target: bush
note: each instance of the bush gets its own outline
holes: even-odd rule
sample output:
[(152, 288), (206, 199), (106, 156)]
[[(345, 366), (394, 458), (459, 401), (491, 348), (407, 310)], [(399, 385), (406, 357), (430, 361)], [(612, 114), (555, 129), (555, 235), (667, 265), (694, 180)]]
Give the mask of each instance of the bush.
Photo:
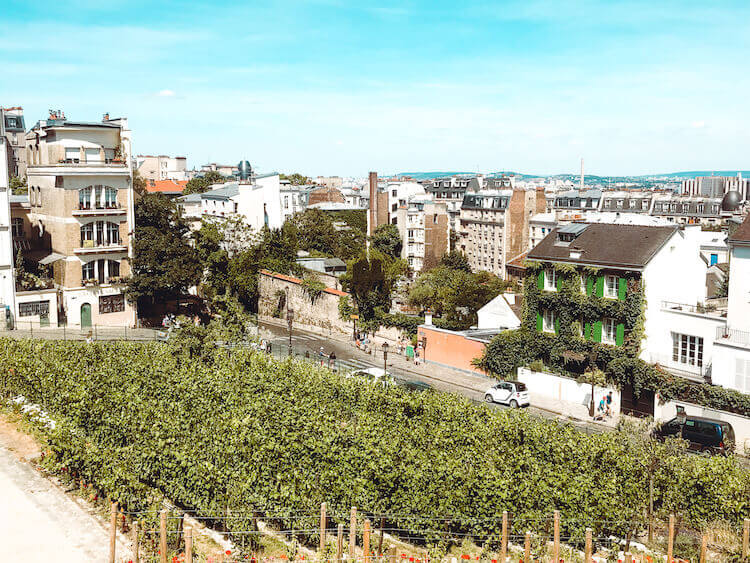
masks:
[[(326, 501), (331, 515), (343, 521), (352, 504), (366, 514), (387, 514), (387, 525), (433, 541), (465, 534), (497, 535), (497, 516), (506, 508), (519, 528), (547, 517), (553, 508), (561, 511), (563, 534), (580, 540), (585, 526), (593, 526), (595, 535), (624, 534), (633, 526), (642, 526), (650, 475), (654, 481), (655, 506), (659, 514), (679, 513), (687, 525), (723, 519), (735, 525), (750, 514), (750, 475), (732, 458), (688, 456), (673, 443), (662, 444), (643, 437), (643, 428), (630, 427), (621, 432), (588, 435), (575, 428), (514, 411), (496, 411), (449, 394), (407, 392), (346, 379), (303, 362), (273, 360), (263, 354), (214, 348), (198, 359), (173, 346), (156, 343), (82, 343), (77, 342), (0, 340), (1, 392), (22, 395), (44, 407), (58, 424), (47, 436), (55, 463), (98, 487), (131, 511), (152, 505), (155, 491), (187, 509), (216, 513), (234, 510), (310, 515), (270, 518), (272, 523), (301, 530), (316, 528), (319, 503)], [(437, 531), (435, 518), (447, 518)]]

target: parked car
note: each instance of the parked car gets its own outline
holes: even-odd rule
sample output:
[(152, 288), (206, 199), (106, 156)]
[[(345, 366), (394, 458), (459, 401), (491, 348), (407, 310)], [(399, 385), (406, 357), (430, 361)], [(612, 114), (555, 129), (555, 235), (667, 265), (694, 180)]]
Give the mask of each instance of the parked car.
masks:
[(513, 408), (530, 405), (529, 394), (525, 384), (517, 381), (500, 381), (485, 392), (485, 401), (489, 403), (499, 403), (507, 405)]
[(653, 430), (652, 435), (658, 439), (664, 439), (670, 436), (679, 437), (689, 442), (690, 449), (709, 454), (726, 454), (734, 450), (735, 436), (733, 428), (728, 422), (720, 420), (683, 414), (664, 423)]
[(417, 380), (409, 380), (398, 377), (394, 377), (394, 382), (395, 384), (408, 390), (417, 392), (428, 391), (432, 389), (431, 385), (425, 382)]
[(370, 368), (353, 371), (346, 377), (357, 377), (366, 379), (374, 383), (379, 383), (385, 385), (393, 383), (393, 375), (381, 368), (373, 367)]

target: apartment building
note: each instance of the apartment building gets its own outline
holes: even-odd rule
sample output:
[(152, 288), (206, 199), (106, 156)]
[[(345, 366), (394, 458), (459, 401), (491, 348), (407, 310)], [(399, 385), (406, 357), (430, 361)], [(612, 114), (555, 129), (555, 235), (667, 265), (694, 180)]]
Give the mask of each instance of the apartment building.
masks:
[(182, 156), (172, 157), (164, 155), (136, 155), (136, 167), (141, 176), (145, 179), (154, 181), (171, 180), (183, 182), (188, 180), (187, 164), (186, 157)]
[(460, 215), (459, 248), (466, 255), (473, 270), (485, 270), (506, 278), (506, 263), (527, 251), (529, 243), (529, 223), (531, 216), (546, 209), (546, 203), (543, 188), (533, 190), (527, 189), (482, 190), (476, 193), (467, 193), (462, 204)]
[(654, 192), (638, 190), (628, 191), (623, 190), (621, 191), (604, 191), (602, 194), (600, 211), (605, 212), (613, 212), (643, 214), (649, 214), (654, 196)]
[(25, 130), (23, 111), (22, 107), (12, 107), (6, 108), (0, 107), (0, 138), (4, 139), (3, 145), (5, 166), (9, 179), (15, 176), (23, 178), (26, 173)]
[(12, 320), (15, 309), (15, 287), (13, 237), (11, 222), (10, 197), (11, 193), (9, 187), (8, 154), (6, 147), (8, 140), (0, 135), (0, 330), (5, 329)]
[(680, 193), (684, 195), (698, 196), (702, 196), (714, 198), (721, 198), (730, 191), (735, 191), (739, 193), (742, 200), (750, 199), (750, 180), (742, 178), (742, 174), (738, 172), (737, 176), (717, 176), (699, 177), (683, 180), (680, 189)]
[(309, 195), (313, 186), (309, 185), (293, 185), (287, 180), (282, 180), (280, 184), (281, 207), (284, 221), (298, 213), (303, 212), (308, 205)]
[(406, 205), (399, 207), (397, 211), (397, 226), (403, 243), (401, 257), (407, 260), (410, 270), (415, 274), (428, 267), (437, 265), (443, 255), (449, 251), (450, 237), (449, 217), (445, 204), (433, 202), (431, 195), (425, 194), (410, 198)]
[(457, 175), (441, 178), (437, 178), (421, 182), (427, 193), (431, 194), (434, 202), (444, 204), (449, 216), (449, 223), (451, 231), (458, 231), (460, 224), (459, 220), (461, 207), (464, 196), (467, 192), (476, 192), (481, 189), (484, 180), (484, 176), (473, 176)]
[(719, 226), (723, 220), (730, 217), (732, 212), (722, 213), (722, 197), (690, 196), (671, 194), (656, 194), (653, 199), (652, 215), (663, 218), (670, 222), (680, 224), (697, 223), (708, 226)]
[(51, 112), (49, 119), (38, 121), (26, 135), (26, 152), (28, 183), (29, 217), (35, 237), (31, 245), (45, 250), (48, 254), (38, 261), (50, 267), (59, 298), (56, 313), (58, 322), (85, 328), (92, 325), (133, 326), (136, 320), (136, 310), (125, 298), (123, 281), (130, 273), (130, 261), (132, 254), (131, 234), (135, 227), (131, 161), (131, 132), (125, 118), (111, 119), (106, 114), (101, 122), (69, 121), (61, 111)]
[(598, 189), (583, 190), (585, 191), (573, 190), (552, 194), (551, 198), (553, 201), (553, 208), (555, 212), (567, 212), (574, 210), (582, 212), (594, 210), (599, 210), (602, 197), (602, 190)]

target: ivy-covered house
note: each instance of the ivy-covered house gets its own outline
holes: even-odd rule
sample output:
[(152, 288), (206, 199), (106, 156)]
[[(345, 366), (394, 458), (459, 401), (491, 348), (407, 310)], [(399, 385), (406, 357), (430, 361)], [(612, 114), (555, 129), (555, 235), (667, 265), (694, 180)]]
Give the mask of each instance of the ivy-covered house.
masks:
[(574, 223), (554, 230), (529, 252), (527, 259), (528, 276), (525, 288), (525, 326), (529, 329), (567, 339), (580, 339), (622, 348), (630, 354), (649, 362), (662, 362), (663, 358), (674, 358), (695, 364), (702, 361), (702, 348), (692, 334), (681, 334), (680, 326), (674, 326), (673, 317), (664, 311), (664, 302), (672, 302), (696, 304), (705, 298), (705, 265), (700, 259), (697, 239), (676, 226), (654, 226)]

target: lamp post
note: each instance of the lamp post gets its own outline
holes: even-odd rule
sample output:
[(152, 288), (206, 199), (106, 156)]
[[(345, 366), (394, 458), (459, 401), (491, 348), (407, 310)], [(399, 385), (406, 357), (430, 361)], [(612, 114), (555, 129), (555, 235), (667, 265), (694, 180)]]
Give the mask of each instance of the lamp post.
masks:
[(288, 353), (291, 358), (292, 355), (292, 333), (294, 313), (293, 309), (289, 308), (288, 307), (287, 316), (288, 328), (289, 334)]
[(387, 354), (389, 346), (387, 342), (383, 342), (382, 347), (383, 351), (384, 367), (384, 377), (387, 372)]

